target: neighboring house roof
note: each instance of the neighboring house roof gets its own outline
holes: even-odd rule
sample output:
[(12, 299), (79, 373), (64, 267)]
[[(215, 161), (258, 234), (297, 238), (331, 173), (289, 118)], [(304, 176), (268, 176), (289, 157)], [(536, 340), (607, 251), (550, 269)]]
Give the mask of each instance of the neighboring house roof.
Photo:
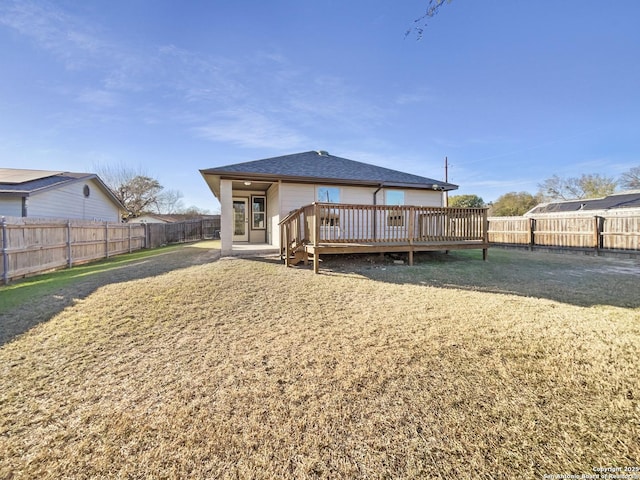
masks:
[(640, 208), (640, 191), (627, 191), (601, 198), (564, 201), (540, 204), (529, 211), (526, 215), (572, 212), (583, 211), (606, 210), (630, 208)]
[(424, 177), (331, 155), (323, 151), (310, 151), (299, 153), (201, 170), (203, 175), (216, 195), (219, 195), (219, 182), (221, 178), (269, 181), (285, 180), (295, 182), (304, 182), (379, 186), (429, 189), (433, 189), (445, 191), (457, 189), (456, 185)]
[(0, 168), (0, 196), (11, 196), (26, 197), (76, 182), (84, 182), (93, 180), (100, 188), (120, 209), (125, 210), (125, 208), (112, 192), (96, 174), (52, 171)]

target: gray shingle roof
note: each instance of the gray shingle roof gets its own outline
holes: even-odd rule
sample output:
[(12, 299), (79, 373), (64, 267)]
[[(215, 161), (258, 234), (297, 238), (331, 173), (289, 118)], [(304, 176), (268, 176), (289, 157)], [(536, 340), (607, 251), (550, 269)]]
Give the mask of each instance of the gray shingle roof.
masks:
[(10, 192), (31, 193), (56, 185), (84, 178), (89, 179), (96, 176), (89, 174), (81, 174), (65, 172), (63, 173), (19, 183), (4, 183), (0, 182), (0, 192)]
[[(11, 197), (27, 197), (33, 194), (37, 194), (69, 183), (87, 181), (93, 180), (106, 195), (121, 209), (125, 208), (105, 183), (96, 174), (86, 173), (65, 172), (59, 173), (47, 171), (24, 170), (26, 178), (32, 178), (28, 181), (18, 182), (9, 179), (18, 177), (7, 174), (5, 182), (0, 175), (0, 196)], [(19, 173), (19, 169), (4, 169), (6, 173), (10, 170)]]
[(598, 210), (618, 209), (623, 208), (640, 208), (640, 192), (630, 192), (628, 193), (614, 194), (603, 198), (566, 201), (543, 204), (533, 208), (529, 213), (530, 215), (544, 213), (553, 213)]
[(331, 155), (325, 152), (309, 151), (304, 152), (229, 165), (202, 170), (202, 174), (221, 175), (251, 175), (270, 176), (276, 179), (311, 179), (319, 181), (383, 184), (390, 186), (413, 186), (417, 188), (430, 188), (435, 185), (444, 190), (450, 190), (457, 189), (456, 185), (451, 184), (429, 178), (411, 174)]

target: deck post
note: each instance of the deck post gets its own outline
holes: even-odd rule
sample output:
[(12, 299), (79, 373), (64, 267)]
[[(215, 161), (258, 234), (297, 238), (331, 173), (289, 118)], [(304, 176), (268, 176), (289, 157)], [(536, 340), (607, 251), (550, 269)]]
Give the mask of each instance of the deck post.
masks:
[(318, 246), (319, 245), (320, 235), (320, 222), (319, 207), (317, 203), (317, 201), (314, 205), (313, 213), (314, 217), (314, 223), (313, 242), (314, 246)]
[(284, 249), (285, 257), (285, 263), (286, 267), (290, 267), (290, 247), (289, 228), (289, 224), (284, 224), (284, 237), (285, 245)]
[(314, 251), (313, 255), (314, 273), (318, 274), (319, 270), (319, 254), (320, 232), (320, 223), (319, 207), (316, 201), (314, 204)]

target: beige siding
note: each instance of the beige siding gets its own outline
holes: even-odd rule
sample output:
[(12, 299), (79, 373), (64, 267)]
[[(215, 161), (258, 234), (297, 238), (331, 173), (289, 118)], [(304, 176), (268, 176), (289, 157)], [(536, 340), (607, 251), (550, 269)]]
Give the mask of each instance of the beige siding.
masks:
[(0, 198), (0, 216), (13, 217), (22, 217), (22, 201), (21, 197), (14, 197), (12, 198)]
[[(373, 205), (373, 195), (377, 188), (357, 187), (341, 187), (341, 203), (350, 204)], [(381, 196), (379, 191), (378, 196), (378, 203), (380, 203)]]
[(281, 207), (280, 212), (282, 216), (287, 215), (290, 211), (298, 209), (302, 206), (310, 204), (315, 201), (315, 186), (308, 184), (296, 184), (282, 183), (280, 193), (281, 201)]
[(279, 247), (280, 245), (280, 231), (279, 222), (281, 218), (280, 211), (279, 188), (279, 184), (275, 183), (274, 182), (267, 192), (267, 220), (268, 224), (267, 237), (267, 243)]
[[(120, 214), (117, 207), (106, 194), (102, 192), (94, 181), (78, 182), (33, 195), (28, 198), (27, 216), (33, 218), (62, 218), (119, 222)], [(85, 198), (83, 191), (84, 185), (90, 185), (90, 196)]]
[[(291, 211), (314, 202), (316, 199), (316, 188), (324, 185), (286, 184), (282, 184), (281, 193), (281, 215), (286, 215)], [(373, 205), (373, 195), (377, 188), (370, 187), (340, 186), (340, 203), (347, 204)], [(429, 190), (393, 189), (404, 191), (405, 195), (405, 205), (428, 206), (443, 206), (443, 193)], [(377, 204), (382, 205), (385, 203), (384, 188), (377, 193)]]
[(429, 190), (405, 190), (405, 205), (426, 206), (438, 206), (436, 207), (444, 206), (443, 199), (443, 193)]

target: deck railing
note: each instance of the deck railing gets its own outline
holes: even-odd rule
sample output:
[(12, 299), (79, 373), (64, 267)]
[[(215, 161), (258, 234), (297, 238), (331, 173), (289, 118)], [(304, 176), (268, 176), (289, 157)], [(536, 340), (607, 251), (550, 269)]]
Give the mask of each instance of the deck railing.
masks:
[(288, 247), (293, 249), (297, 245), (311, 244), (315, 245), (343, 243), (366, 244), (387, 243), (409, 244), (420, 243), (445, 243), (471, 241), (488, 242), (487, 229), (487, 208), (464, 208), (409, 206), (338, 204), (328, 203), (312, 203), (292, 212), (280, 222), (283, 251)]

